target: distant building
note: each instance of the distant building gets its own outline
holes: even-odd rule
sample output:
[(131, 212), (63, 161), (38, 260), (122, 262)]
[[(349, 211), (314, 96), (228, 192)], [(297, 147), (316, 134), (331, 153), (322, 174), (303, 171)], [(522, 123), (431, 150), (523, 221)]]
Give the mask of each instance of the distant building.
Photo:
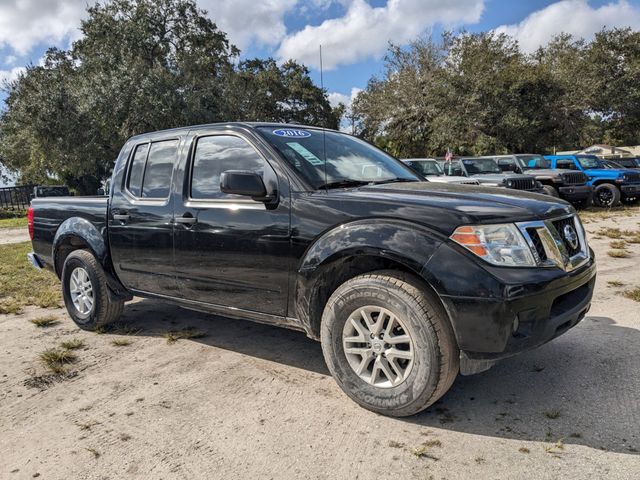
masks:
[(640, 156), (640, 145), (634, 146), (628, 146), (618, 147), (602, 144), (596, 144), (581, 150), (577, 150), (557, 152), (558, 155), (567, 154), (589, 154), (597, 156), (604, 159), (611, 159)]

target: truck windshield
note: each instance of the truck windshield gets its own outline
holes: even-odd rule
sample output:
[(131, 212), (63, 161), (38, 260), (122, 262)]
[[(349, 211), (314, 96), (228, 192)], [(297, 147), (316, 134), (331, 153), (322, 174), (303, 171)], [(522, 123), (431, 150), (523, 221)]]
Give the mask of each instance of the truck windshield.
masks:
[(425, 176), (441, 176), (445, 174), (439, 164), (434, 160), (409, 160), (405, 163), (419, 173)]
[(462, 162), (465, 167), (469, 175), (478, 174), (496, 173), (498, 174), (502, 173), (502, 171), (496, 162), (492, 159), (463, 159)]
[(516, 157), (523, 168), (532, 169), (550, 169), (551, 165), (550, 161), (546, 159), (541, 155), (517, 155)]
[(577, 158), (581, 165), (585, 169), (606, 168), (596, 156), (592, 155), (578, 155)]
[(398, 181), (421, 181), (411, 169), (389, 155), (363, 141), (351, 136), (333, 131), (326, 131), (291, 127), (272, 127), (257, 127), (261, 133), (272, 146), (279, 151), (290, 165), (315, 189), (352, 186), (360, 184), (393, 182)]

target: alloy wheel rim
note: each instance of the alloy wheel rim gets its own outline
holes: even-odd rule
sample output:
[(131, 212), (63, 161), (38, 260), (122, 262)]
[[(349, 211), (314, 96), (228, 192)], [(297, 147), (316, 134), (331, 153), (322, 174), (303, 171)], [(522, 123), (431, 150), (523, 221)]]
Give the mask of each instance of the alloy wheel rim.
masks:
[(72, 272), (69, 281), (71, 300), (76, 310), (82, 315), (88, 315), (92, 310), (94, 306), (94, 294), (91, 281), (87, 271), (81, 267), (77, 267)]
[(607, 190), (601, 190), (598, 195), (599, 199), (602, 204), (607, 205), (612, 201), (613, 195)]
[(412, 369), (414, 362), (414, 350), (413, 341), (404, 321), (388, 309), (378, 306), (368, 305), (357, 309), (349, 315), (344, 327), (342, 336), (344, 352), (349, 364), (358, 377), (370, 385), (381, 388), (390, 388), (398, 386), (406, 380)]

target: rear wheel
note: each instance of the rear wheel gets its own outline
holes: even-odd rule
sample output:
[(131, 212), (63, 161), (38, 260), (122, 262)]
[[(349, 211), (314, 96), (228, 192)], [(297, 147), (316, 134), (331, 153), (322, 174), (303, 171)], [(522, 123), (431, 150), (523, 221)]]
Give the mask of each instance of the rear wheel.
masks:
[(65, 261), (61, 277), (64, 301), (68, 312), (73, 321), (82, 329), (92, 330), (117, 320), (122, 313), (124, 306), (124, 301), (116, 298), (109, 289), (104, 271), (93, 255), (85, 250), (76, 250), (69, 254)]
[(543, 185), (543, 189), (546, 194), (551, 196), (554, 197), (559, 197), (559, 193), (558, 192), (553, 186), (547, 185)]
[(323, 314), (321, 332), (322, 347), (325, 360), (334, 378), (346, 394), (363, 407), (382, 414), (394, 416), (408, 416), (423, 410), (440, 398), (451, 386), (459, 370), (459, 353), (453, 331), (439, 302), (426, 292), (413, 277), (394, 271), (383, 271), (358, 276), (346, 282), (335, 291), (328, 301)]
[(601, 207), (609, 208), (617, 206), (620, 202), (621, 194), (620, 190), (614, 185), (608, 184), (601, 184), (596, 187), (594, 191), (594, 197), (593, 199), (596, 206)]

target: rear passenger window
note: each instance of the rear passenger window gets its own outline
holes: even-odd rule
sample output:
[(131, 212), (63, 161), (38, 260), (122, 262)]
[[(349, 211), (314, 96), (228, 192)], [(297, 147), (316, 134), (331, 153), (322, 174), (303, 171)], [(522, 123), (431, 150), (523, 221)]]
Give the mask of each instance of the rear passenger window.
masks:
[(131, 164), (127, 186), (128, 190), (136, 197), (140, 197), (142, 181), (148, 148), (149, 144), (137, 145)]
[(127, 187), (131, 194), (140, 198), (152, 198), (163, 199), (168, 197), (170, 190), (173, 167), (179, 142), (178, 140), (167, 140), (137, 146), (133, 157), (128, 179)]
[(227, 170), (250, 170), (263, 174), (266, 163), (249, 143), (240, 137), (228, 135), (218, 135), (198, 138), (193, 161), (191, 184), (191, 199), (218, 199), (243, 198), (242, 196), (225, 194), (220, 191), (220, 179), (221, 173)]
[(178, 140), (165, 141), (152, 143), (148, 158), (143, 180), (142, 193), (142, 198), (167, 198), (169, 194), (174, 161), (175, 160), (178, 146)]

